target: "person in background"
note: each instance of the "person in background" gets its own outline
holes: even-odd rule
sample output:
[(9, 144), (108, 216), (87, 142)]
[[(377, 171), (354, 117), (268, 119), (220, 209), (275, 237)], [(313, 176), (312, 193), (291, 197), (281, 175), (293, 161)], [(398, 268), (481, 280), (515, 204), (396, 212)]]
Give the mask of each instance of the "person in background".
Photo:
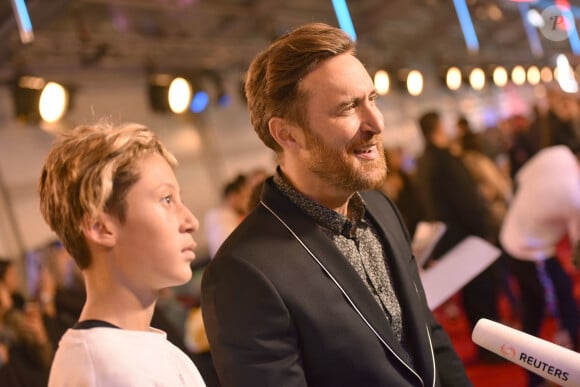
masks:
[(224, 185), (222, 193), (222, 203), (218, 207), (209, 209), (205, 217), (205, 227), (207, 234), (210, 257), (213, 257), (223, 242), (227, 237), (237, 226), (246, 214), (246, 203), (248, 195), (248, 178), (243, 174), (239, 174), (229, 182)]
[[(580, 314), (573, 293), (573, 282), (556, 256), (556, 246), (566, 235), (570, 239), (571, 245), (575, 246), (580, 239), (580, 170), (576, 156), (567, 146), (559, 145), (542, 149), (522, 166), (516, 176), (517, 189), (509, 207), (500, 231), (500, 239), (503, 246), (510, 255), (510, 267), (519, 285), (522, 304), (522, 328), (524, 332), (538, 337), (548, 302), (546, 289), (553, 288), (558, 320), (569, 336), (571, 348), (578, 352), (578, 330), (580, 326)], [(529, 386), (537, 386), (544, 382), (542, 378), (529, 371)]]
[(502, 221), (507, 209), (508, 204), (513, 194), (512, 182), (508, 175), (503, 173), (493, 160), (484, 153), (482, 144), (481, 137), (471, 129), (469, 123), (465, 117), (460, 117), (457, 123), (459, 136), (458, 137), (458, 151), (460, 157), (473, 177), (491, 215), (490, 222), (491, 232), (495, 240), (497, 236)]
[(510, 304), (510, 311), (514, 319), (518, 317), (521, 308), (519, 300), (512, 288), (507, 254), (499, 241), (499, 231), (511, 199), (513, 195), (513, 184), (508, 172), (502, 171), (494, 161), (483, 152), (482, 137), (471, 129), (468, 120), (464, 117), (459, 117), (457, 122), (458, 130), (458, 135), (456, 139), (458, 154), (461, 159), (474, 179), (490, 215), (489, 229), (490, 235), (489, 241), (501, 249), (502, 253), (495, 265), (500, 287)]
[(222, 203), (218, 207), (209, 209), (205, 217), (205, 226), (207, 233), (210, 257), (214, 257), (216, 252), (227, 237), (239, 224), (249, 211), (248, 204), (254, 187), (265, 179), (267, 172), (261, 168), (256, 168), (247, 173), (241, 173), (237, 175), (230, 181), (224, 185), (222, 195)]
[(449, 338), (428, 308), (405, 226), (392, 201), (379, 191), (387, 171), (383, 150), (383, 117), (376, 103), (377, 95), (371, 78), (362, 63), (356, 58), (354, 42), (341, 29), (315, 22), (298, 28), (278, 39), (253, 59), (245, 85), (252, 124), (262, 141), (276, 153), (279, 165), (274, 176), (265, 180), (260, 202), (226, 240), (205, 271), (202, 280), (202, 312), (212, 354), (220, 381), (224, 387), (239, 386), (466, 386), (471, 384)]
[(41, 309), (37, 302), (26, 301), (20, 292), (22, 287), (15, 263), (9, 260), (0, 260), (0, 384), (4, 387), (45, 387), (48, 381), (49, 370), (54, 354), (54, 347), (49, 338)]
[(74, 259), (82, 272), (86, 289), (86, 300), (77, 323), (61, 339), (50, 371), (49, 386), (143, 386), (147, 385), (170, 386), (204, 386), (204, 382), (190, 358), (167, 340), (165, 332), (150, 327), (158, 292), (163, 288), (183, 284), (191, 278), (191, 263), (195, 256), (194, 249), (196, 245), (191, 234), (199, 228), (198, 221), (180, 199), (180, 188), (173, 171), (176, 161), (150, 129), (138, 124), (113, 125), (100, 123), (95, 125), (83, 125), (62, 134), (50, 151), (42, 170), (39, 183), (40, 207), (43, 217)]
[[(445, 129), (439, 113), (435, 111), (427, 111), (420, 116), (419, 125), (427, 146), (418, 162), (417, 177), (425, 206), (427, 220), (444, 222), (446, 226), (446, 231), (433, 250), (432, 257), (437, 260), (468, 236), (475, 236), (490, 241), (494, 240), (491, 228), (491, 214), (475, 180), (459, 156), (450, 150), (451, 140)], [(497, 267), (492, 265), (467, 283), (461, 290), (462, 305), (471, 328), (472, 329), (480, 318), (487, 318), (497, 322), (499, 317), (497, 302), (499, 283), (497, 276)], [(478, 360), (487, 361), (500, 360), (487, 350), (479, 349)]]
[(36, 284), (33, 288), (33, 296), (37, 299), (45, 317), (45, 322), (51, 341), (56, 348), (63, 334), (76, 323), (86, 299), (86, 295), (82, 275), (71, 256), (62, 245), (60, 241), (56, 240), (49, 243), (40, 249), (41, 255), (41, 263), (38, 273)]
[(23, 309), (25, 305), (26, 299), (22, 292), (21, 279), (14, 261), (0, 257), (0, 283), (4, 286), (5, 290), (9, 293), (12, 300), (12, 306), (18, 309)]
[(541, 147), (543, 142), (540, 138), (542, 137), (540, 127), (531, 124), (529, 118), (521, 114), (517, 114), (510, 117), (506, 122), (507, 154), (509, 161), (509, 166), (510, 176), (513, 180), (518, 171)]
[(410, 235), (413, 236), (418, 223), (425, 218), (424, 208), (417, 184), (416, 178), (414, 171), (410, 172), (406, 171), (403, 166), (403, 160), (405, 156), (403, 148), (398, 147), (394, 147), (389, 149), (385, 150), (385, 158), (387, 162), (388, 169), (388, 173), (381, 189), (388, 197), (394, 201), (402, 216)]

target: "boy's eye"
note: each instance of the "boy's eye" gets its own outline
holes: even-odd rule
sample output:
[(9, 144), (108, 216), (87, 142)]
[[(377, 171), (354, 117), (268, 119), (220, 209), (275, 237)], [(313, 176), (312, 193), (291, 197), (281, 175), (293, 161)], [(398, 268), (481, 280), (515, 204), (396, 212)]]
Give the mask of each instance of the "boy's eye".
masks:
[(166, 204), (171, 204), (173, 200), (172, 196), (170, 195), (163, 197), (162, 201), (163, 200)]

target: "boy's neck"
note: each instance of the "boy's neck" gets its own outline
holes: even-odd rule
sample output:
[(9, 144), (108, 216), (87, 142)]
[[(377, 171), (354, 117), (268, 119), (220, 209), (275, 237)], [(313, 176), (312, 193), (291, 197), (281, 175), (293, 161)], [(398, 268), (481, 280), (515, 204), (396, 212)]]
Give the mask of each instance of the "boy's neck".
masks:
[(154, 304), (144, 309), (135, 309), (130, 306), (119, 303), (118, 305), (113, 305), (99, 301), (90, 303), (87, 299), (79, 318), (79, 321), (92, 320), (98, 320), (105, 321), (122, 329), (130, 330), (143, 331), (149, 330), (154, 308)]
[(102, 277), (98, 279), (94, 278), (90, 275), (85, 275), (85, 281), (87, 297), (78, 321), (90, 320), (88, 319), (102, 320), (115, 325), (123, 329), (134, 330), (148, 330), (153, 314), (155, 305), (157, 298), (157, 294), (152, 292), (146, 295), (140, 294), (136, 294), (133, 290), (114, 282), (104, 281)]

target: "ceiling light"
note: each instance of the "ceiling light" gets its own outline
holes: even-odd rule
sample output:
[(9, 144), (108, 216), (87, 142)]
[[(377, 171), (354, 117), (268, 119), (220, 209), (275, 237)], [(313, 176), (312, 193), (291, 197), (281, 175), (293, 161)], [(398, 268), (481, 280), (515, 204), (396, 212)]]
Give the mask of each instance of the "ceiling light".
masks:
[(508, 79), (508, 75), (506, 70), (503, 66), (499, 66), (494, 69), (492, 77), (493, 77), (494, 84), (499, 87), (504, 87), (507, 83)]
[(552, 82), (553, 78), (553, 74), (551, 68), (547, 66), (545, 66), (541, 69), (540, 74), (540, 75), (542, 82), (547, 83)]
[(470, 73), (469, 77), (469, 81), (471, 86), (474, 90), (480, 90), (484, 88), (485, 84), (485, 75), (484, 71), (480, 68), (474, 68)]
[(148, 81), (148, 93), (150, 105), (153, 110), (159, 112), (172, 112), (178, 114), (185, 112), (188, 108), (192, 99), (192, 86), (190, 81), (182, 77), (177, 77), (173, 75), (165, 73), (154, 73), (149, 76)]
[(374, 86), (377, 92), (377, 94), (381, 95), (385, 95), (389, 92), (390, 86), (390, 81), (388, 73), (384, 70), (379, 70), (375, 73), (374, 78)]
[(416, 70), (411, 70), (407, 77), (407, 89), (410, 95), (414, 96), (418, 96), (422, 93), (424, 84), (423, 77), (420, 71)]
[(190, 83), (185, 79), (181, 77), (177, 77), (172, 80), (169, 87), (168, 92), (168, 99), (169, 107), (171, 111), (177, 114), (182, 113), (186, 111), (190, 103), (192, 96), (192, 89)]
[(63, 117), (67, 110), (69, 102), (69, 92), (61, 85), (54, 82), (48, 82), (41, 92), (39, 100), (39, 113), (42, 120), (49, 123), (53, 123), (58, 121)]
[(539, 84), (541, 80), (541, 76), (539, 68), (536, 66), (530, 66), (527, 71), (527, 80), (530, 85), (535, 85)]
[(526, 72), (522, 65), (516, 65), (512, 70), (511, 75), (511, 79), (514, 84), (520, 86), (524, 84), (526, 80)]
[(460, 69), (456, 67), (452, 67), (447, 70), (446, 77), (446, 83), (447, 87), (451, 90), (457, 90), (460, 88), (462, 81), (462, 75)]
[(48, 82), (43, 78), (36, 76), (25, 75), (20, 77), (15, 83), (13, 89), (13, 99), (15, 110), (15, 114), (17, 118), (26, 121), (37, 122), (41, 120), (50, 123), (58, 122), (64, 115), (70, 106), (70, 93), (68, 89), (59, 83), (53, 82)]

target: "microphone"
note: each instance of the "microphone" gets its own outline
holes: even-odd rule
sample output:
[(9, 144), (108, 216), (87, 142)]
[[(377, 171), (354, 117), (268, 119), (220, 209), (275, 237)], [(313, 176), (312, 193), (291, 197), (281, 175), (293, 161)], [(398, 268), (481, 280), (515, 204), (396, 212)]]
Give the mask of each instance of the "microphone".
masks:
[(496, 322), (486, 319), (480, 319), (476, 324), (472, 333), (472, 339), (474, 343), (501, 356), (514, 363), (561, 386), (580, 386), (580, 354), (568, 349)]

